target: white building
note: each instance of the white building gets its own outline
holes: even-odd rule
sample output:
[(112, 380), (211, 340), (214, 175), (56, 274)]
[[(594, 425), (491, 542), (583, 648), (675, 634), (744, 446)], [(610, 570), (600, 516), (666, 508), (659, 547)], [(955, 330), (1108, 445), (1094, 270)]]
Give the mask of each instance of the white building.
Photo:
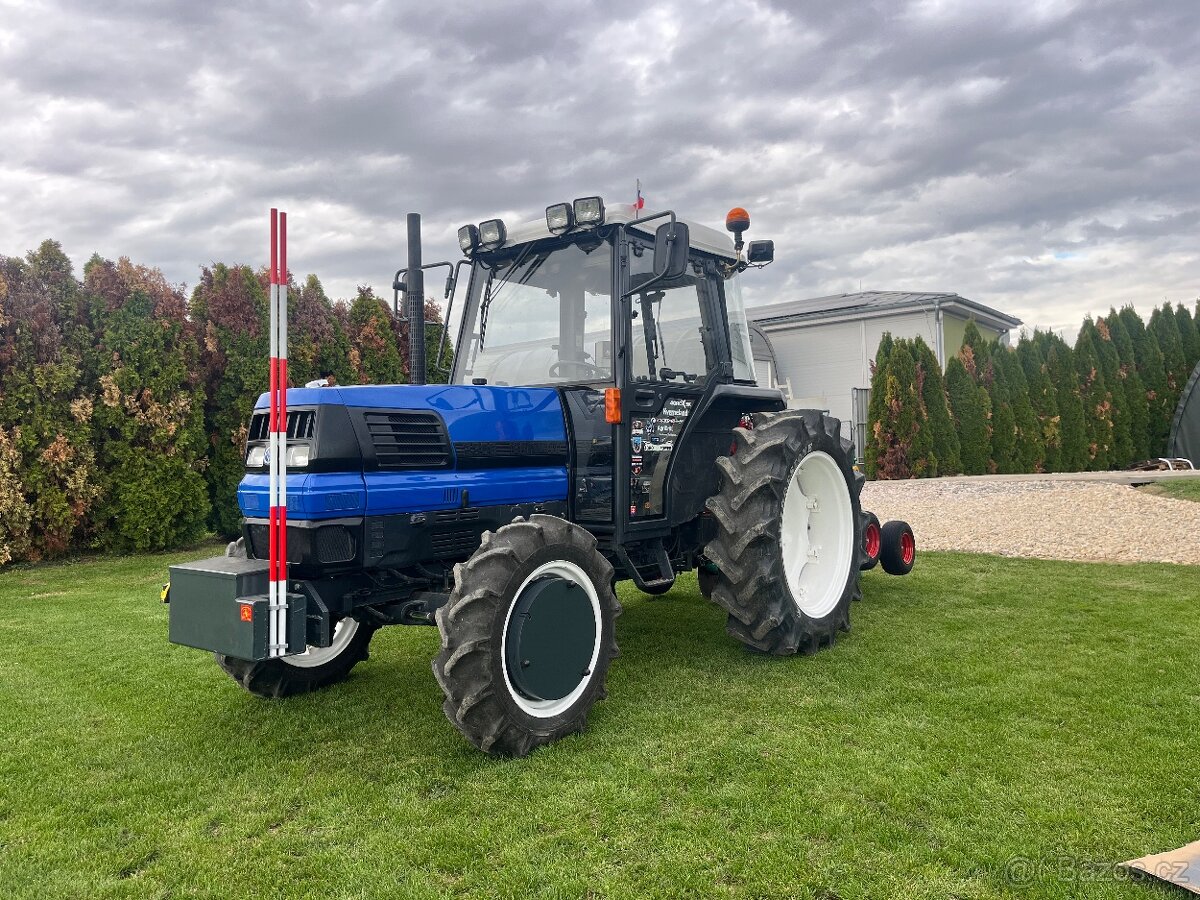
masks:
[(967, 321), (974, 320), (985, 338), (1008, 342), (1008, 334), (1023, 323), (1018, 319), (952, 293), (920, 293), (885, 291), (865, 291), (748, 308), (749, 318), (768, 336), (774, 357), (773, 378), (788, 396), (790, 407), (824, 409), (843, 421), (845, 436), (854, 438), (857, 451), (862, 454), (872, 363), (882, 335), (887, 332), (900, 339), (921, 336), (933, 350), (942, 366), (961, 346)]

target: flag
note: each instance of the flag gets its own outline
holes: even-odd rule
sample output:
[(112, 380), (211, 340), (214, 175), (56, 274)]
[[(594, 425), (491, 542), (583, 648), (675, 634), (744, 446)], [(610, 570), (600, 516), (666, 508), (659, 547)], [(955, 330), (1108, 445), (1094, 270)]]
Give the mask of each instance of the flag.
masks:
[(637, 180), (637, 195), (636, 200), (633, 206), (635, 210), (640, 210), (644, 208), (644, 199), (642, 196), (640, 185), (640, 180)]

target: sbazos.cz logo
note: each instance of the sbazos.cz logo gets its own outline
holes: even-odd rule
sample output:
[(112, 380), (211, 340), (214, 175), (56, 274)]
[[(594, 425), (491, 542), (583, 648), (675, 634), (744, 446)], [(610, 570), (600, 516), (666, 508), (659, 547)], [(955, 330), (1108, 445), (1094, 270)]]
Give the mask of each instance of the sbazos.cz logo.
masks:
[(1186, 862), (1170, 861), (1159, 861), (1133, 867), (1128, 864), (1062, 855), (1046, 857), (1013, 856), (1004, 862), (1004, 878), (1015, 886), (1026, 886), (1038, 883), (1093, 883), (1117, 881), (1126, 882), (1143, 873), (1160, 879), (1187, 886), (1192, 884)]

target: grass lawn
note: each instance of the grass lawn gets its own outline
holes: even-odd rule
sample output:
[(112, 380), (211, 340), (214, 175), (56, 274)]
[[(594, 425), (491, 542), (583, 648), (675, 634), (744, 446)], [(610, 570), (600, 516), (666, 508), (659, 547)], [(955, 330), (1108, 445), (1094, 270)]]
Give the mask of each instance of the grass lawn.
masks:
[(205, 654), (166, 643), (166, 609), (156, 601), (166, 565), (186, 556), (147, 556), (20, 569), (0, 575), (0, 897), (394, 897), (451, 895), (581, 897), (780, 896), (832, 898), (1172, 897), (1175, 890), (1114, 875), (1114, 862), (1200, 838), (1196, 761), (1200, 756), (1200, 604), (1195, 599), (1198, 569), (1163, 565), (1104, 566), (929, 553), (906, 580), (870, 572), (849, 634), (829, 653), (783, 660), (750, 655), (724, 634), (722, 614), (702, 600), (689, 577), (667, 598), (651, 601), (626, 588), (609, 700), (596, 707), (587, 732), (522, 760), (495, 760), (476, 752), (444, 720), (430, 663), (439, 639), (434, 629), (392, 628), (377, 635), (371, 658), (347, 683), (317, 695), (270, 703), (244, 693)]
[(1184, 479), (1172, 479), (1151, 483), (1138, 488), (1147, 493), (1179, 499), (1200, 502), (1200, 477), (1190, 478)]

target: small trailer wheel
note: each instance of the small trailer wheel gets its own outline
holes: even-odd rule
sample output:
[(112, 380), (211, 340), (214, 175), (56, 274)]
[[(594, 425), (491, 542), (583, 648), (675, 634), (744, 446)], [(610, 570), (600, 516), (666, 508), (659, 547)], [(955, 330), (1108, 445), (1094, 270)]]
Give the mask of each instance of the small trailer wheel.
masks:
[(863, 552), (864, 558), (860, 566), (860, 570), (869, 570), (874, 568), (879, 562), (882, 541), (881, 522), (873, 512), (865, 512), (866, 521), (863, 527)]
[(906, 575), (912, 570), (916, 556), (915, 539), (912, 528), (905, 522), (897, 520), (885, 523), (881, 530), (881, 539), (880, 562), (887, 573), (893, 575)]

